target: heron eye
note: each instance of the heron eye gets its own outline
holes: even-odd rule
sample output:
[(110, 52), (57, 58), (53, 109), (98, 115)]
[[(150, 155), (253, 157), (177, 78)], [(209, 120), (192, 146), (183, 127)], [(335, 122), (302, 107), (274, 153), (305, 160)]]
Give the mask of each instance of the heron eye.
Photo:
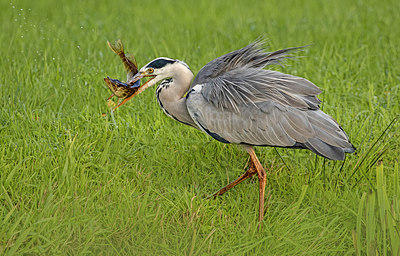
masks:
[(152, 68), (148, 68), (147, 72), (150, 74), (154, 72), (154, 69)]

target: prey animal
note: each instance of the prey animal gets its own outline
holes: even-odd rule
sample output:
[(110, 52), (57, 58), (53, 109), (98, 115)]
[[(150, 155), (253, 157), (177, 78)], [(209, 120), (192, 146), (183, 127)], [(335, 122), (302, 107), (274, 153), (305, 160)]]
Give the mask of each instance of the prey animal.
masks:
[(271, 70), (264, 69), (272, 64), (279, 64), (284, 60), (294, 56), (290, 53), (302, 47), (289, 48), (268, 53), (259, 40), (243, 48), (226, 54), (213, 60), (204, 66), (193, 80), (194, 75), (187, 64), (180, 60), (163, 57), (154, 59), (143, 67), (139, 71), (130, 81), (134, 82), (145, 77), (151, 78), (139, 88), (131, 98), (153, 85), (159, 83), (155, 93), (160, 106), (167, 115), (177, 121), (202, 131), (218, 141), (227, 144), (236, 144), (244, 148), (250, 156), (250, 163), (247, 171), (231, 183), (212, 195), (216, 196), (221, 195), (236, 185), (250, 177), (257, 174), (259, 183), (259, 221), (263, 221), (264, 211), (264, 200), (267, 175), (254, 150), (253, 146), (262, 146), (298, 149), (307, 149), (325, 158), (335, 160), (345, 160), (345, 153), (354, 153), (355, 149), (342, 127), (330, 116), (322, 111), (319, 107), (321, 101), (316, 96), (322, 92), (319, 88), (307, 79)]
[(120, 57), (127, 72), (127, 83), (123, 82), (116, 79), (113, 79), (107, 76), (104, 80), (108, 87), (112, 91), (112, 95), (106, 100), (108, 101), (114, 96), (119, 98), (118, 104), (115, 108), (119, 107), (127, 101), (126, 99), (133, 95), (138, 89), (140, 85), (140, 79), (130, 84), (128, 80), (138, 73), (138, 66), (135, 57), (132, 55), (126, 55), (124, 52), (124, 48), (121, 40), (118, 40), (113, 44), (107, 41), (108, 45), (111, 49), (114, 52)]

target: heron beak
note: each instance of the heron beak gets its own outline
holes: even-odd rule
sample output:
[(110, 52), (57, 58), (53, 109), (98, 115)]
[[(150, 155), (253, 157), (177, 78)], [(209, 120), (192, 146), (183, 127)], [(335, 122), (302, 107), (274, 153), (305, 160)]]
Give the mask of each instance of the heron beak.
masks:
[(135, 83), (137, 81), (145, 77), (152, 77), (142, 85), (139, 87), (137, 91), (127, 98), (126, 98), (118, 105), (113, 109), (115, 111), (116, 109), (124, 104), (135, 96), (139, 94), (149, 87), (149, 82), (157, 76), (153, 75), (139, 72), (127, 81), (127, 84), (131, 85)]
[[(148, 74), (144, 72), (138, 72), (137, 74), (130, 78), (127, 82), (127, 84), (131, 85), (135, 83), (137, 81), (145, 77), (153, 77), (153, 78), (156, 76)], [(147, 82), (151, 80), (152, 79), (148, 80), (145, 84), (141, 85), (144, 86)]]

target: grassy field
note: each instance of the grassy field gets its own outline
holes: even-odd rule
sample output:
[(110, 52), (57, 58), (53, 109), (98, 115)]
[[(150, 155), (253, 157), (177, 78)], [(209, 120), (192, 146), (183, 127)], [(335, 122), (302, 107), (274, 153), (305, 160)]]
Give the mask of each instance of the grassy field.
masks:
[[(382, 255), (400, 255), (400, 181), (399, 174), (400, 134), (398, 116), (400, 112), (400, 36), (398, 32), (400, 1), (374, 1), (249, 1), (233, 3), (229, 1), (124, 1), (26, 1), (0, 1), (0, 107), (0, 255)], [(304, 56), (275, 69), (309, 79), (322, 89), (323, 110), (333, 116), (347, 132), (358, 153), (348, 156), (345, 162), (325, 160), (308, 151), (265, 148), (256, 148), (260, 160), (268, 170), (266, 215), (262, 230), (257, 232), (258, 180), (246, 181), (216, 200), (204, 200), (206, 196), (228, 183), (245, 171), (248, 158), (246, 153), (233, 145), (225, 145), (191, 128), (169, 119), (159, 108), (153, 88), (135, 98), (111, 116), (105, 100), (110, 94), (103, 81), (106, 75), (123, 80), (125, 75), (119, 59), (106, 45), (107, 40), (122, 39), (128, 52), (135, 54), (140, 66), (159, 56), (178, 58), (189, 64), (195, 74), (207, 62), (223, 54), (244, 46), (260, 36), (268, 37), (270, 50), (312, 44), (298, 55)]]

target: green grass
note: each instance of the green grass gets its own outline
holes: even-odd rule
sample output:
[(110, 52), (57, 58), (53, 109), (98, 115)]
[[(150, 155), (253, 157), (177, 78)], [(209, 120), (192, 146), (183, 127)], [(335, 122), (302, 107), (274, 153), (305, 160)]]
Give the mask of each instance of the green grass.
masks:
[[(229, 1), (136, 1), (111, 1), (0, 1), (0, 107), (0, 255), (329, 255), (400, 255), (400, 185), (399, 173), (400, 137), (398, 116), (400, 112), (400, 66), (399, 1), (249, 1), (233, 3)], [(135, 54), (140, 66), (157, 57), (164, 56), (185, 60), (195, 73), (211, 59), (244, 46), (260, 36), (268, 38), (271, 49), (311, 44), (301, 55), (306, 57), (292, 60), (278, 70), (310, 79), (322, 89), (322, 108), (341, 124), (358, 150), (358, 155), (348, 155), (345, 162), (328, 161), (308, 151), (264, 148), (257, 149), (260, 160), (268, 170), (268, 206), (262, 230), (257, 232), (258, 189), (257, 180), (245, 182), (216, 200), (203, 200), (206, 196), (234, 179), (246, 170), (247, 153), (232, 145), (224, 145), (193, 129), (180, 124), (165, 116), (159, 108), (152, 88), (135, 98), (115, 113), (114, 120), (109, 114), (105, 100), (110, 93), (102, 80), (106, 75), (124, 80), (124, 71), (119, 59), (106, 45), (106, 41), (121, 38), (129, 52)]]

